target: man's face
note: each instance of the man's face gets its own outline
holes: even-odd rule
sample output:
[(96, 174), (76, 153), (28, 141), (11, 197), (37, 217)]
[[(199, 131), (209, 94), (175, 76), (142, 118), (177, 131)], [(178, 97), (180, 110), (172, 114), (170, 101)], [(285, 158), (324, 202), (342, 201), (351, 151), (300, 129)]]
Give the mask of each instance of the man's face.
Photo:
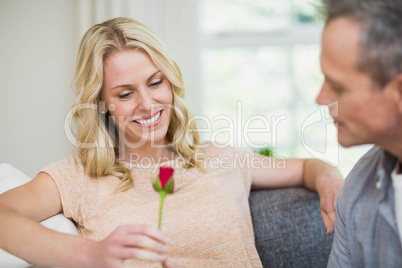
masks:
[(377, 89), (371, 78), (366, 74), (358, 70), (356, 66), (360, 51), (359, 45), (361, 32), (359, 24), (352, 20), (345, 18), (337, 18), (326, 25), (322, 37), (322, 48), (320, 60), (321, 68), (325, 78), (321, 90), (315, 101), (320, 105), (327, 105), (331, 115), (338, 130), (338, 140), (341, 145), (347, 147), (362, 144), (376, 144), (380, 146), (386, 142), (395, 131), (397, 127), (397, 113), (395, 97), (390, 83), (382, 89)]

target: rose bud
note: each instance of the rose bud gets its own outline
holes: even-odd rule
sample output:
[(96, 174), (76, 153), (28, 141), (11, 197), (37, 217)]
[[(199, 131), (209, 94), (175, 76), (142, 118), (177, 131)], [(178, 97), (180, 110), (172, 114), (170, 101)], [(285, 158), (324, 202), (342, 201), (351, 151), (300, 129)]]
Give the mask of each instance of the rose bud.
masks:
[(170, 167), (160, 167), (159, 176), (156, 177), (154, 181), (153, 186), (156, 191), (160, 193), (163, 192), (167, 194), (169, 194), (173, 193), (174, 189), (174, 182), (173, 177), (174, 169)]
[(159, 193), (160, 197), (159, 217), (158, 224), (158, 228), (161, 229), (162, 221), (162, 216), (163, 206), (164, 200), (167, 194), (169, 194), (173, 193), (174, 187), (173, 175), (174, 169), (170, 167), (160, 167), (159, 175), (154, 179), (153, 185), (154, 189)]

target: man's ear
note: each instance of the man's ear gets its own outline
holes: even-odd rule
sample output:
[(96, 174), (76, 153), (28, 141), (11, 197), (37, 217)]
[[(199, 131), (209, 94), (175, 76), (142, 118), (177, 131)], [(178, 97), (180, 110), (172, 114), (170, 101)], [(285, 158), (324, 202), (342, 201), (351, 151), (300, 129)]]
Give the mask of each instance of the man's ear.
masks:
[(397, 106), (400, 113), (401, 115), (402, 113), (402, 73), (400, 73), (393, 78), (392, 83), (394, 83), (394, 93), (396, 97)]

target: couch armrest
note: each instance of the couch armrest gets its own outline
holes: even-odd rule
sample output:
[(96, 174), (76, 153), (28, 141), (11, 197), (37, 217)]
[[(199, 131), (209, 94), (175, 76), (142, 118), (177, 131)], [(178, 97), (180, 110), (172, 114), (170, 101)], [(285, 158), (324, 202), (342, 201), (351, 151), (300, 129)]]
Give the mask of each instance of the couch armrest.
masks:
[(285, 189), (276, 189), (252, 191), (249, 200), (255, 235), (256, 247), (259, 253), (262, 263), (264, 267), (326, 267), (332, 244), (332, 236), (327, 236), (325, 228), (320, 215), (319, 198), (317, 193), (308, 190), (304, 188), (287, 188)]

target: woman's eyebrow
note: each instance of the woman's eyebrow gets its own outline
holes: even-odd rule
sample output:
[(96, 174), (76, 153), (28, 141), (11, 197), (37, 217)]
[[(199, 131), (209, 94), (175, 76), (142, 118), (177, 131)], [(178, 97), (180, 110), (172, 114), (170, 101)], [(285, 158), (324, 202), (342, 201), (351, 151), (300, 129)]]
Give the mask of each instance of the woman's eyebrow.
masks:
[[(150, 76), (146, 81), (146, 83), (149, 83), (154, 77), (155, 76), (162, 71), (158, 70), (157, 71), (150, 75)], [(121, 84), (123, 85), (118, 85), (110, 89), (113, 90), (114, 90), (118, 88), (130, 87), (132, 85), (128, 84)]]
[(152, 74), (147, 80), (147, 83), (149, 83), (154, 77), (155, 76), (162, 71), (158, 70)]
[(118, 85), (112, 88), (111, 87), (111, 91), (112, 91), (119, 88), (130, 87), (130, 84), (124, 84), (122, 85)]

